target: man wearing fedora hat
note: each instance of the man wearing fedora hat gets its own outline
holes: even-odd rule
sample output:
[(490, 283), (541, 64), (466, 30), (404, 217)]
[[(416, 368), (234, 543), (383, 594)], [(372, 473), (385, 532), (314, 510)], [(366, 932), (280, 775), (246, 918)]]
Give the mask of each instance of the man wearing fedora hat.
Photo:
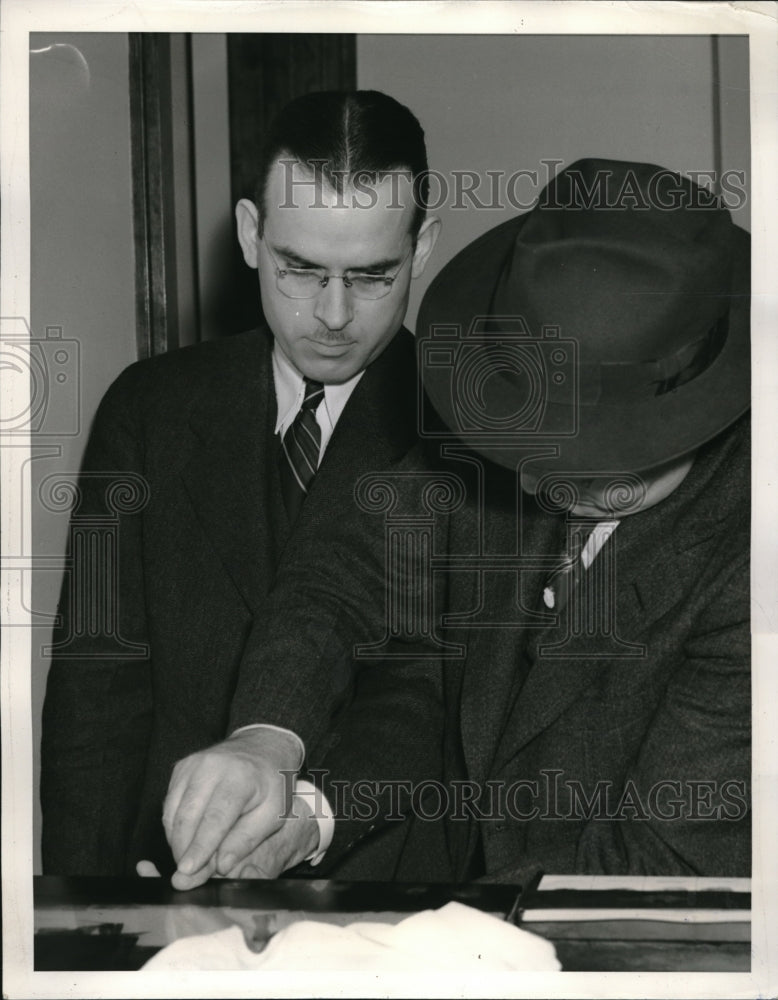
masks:
[(447, 825), (455, 877), (512, 876), (536, 862), (549, 872), (744, 875), (750, 872), (749, 420), (749, 239), (709, 193), (683, 177), (649, 164), (583, 159), (555, 176), (531, 211), (492, 229), (460, 252), (435, 279), (422, 304), (417, 330), (424, 385), (436, 412), (424, 428), (446, 463), (467, 485), (468, 503), (450, 524), (448, 584), (448, 638), (466, 645), (465, 657), (448, 664), (450, 788), (458, 788), (460, 807)]
[[(430, 878), (519, 880), (539, 865), (549, 873), (748, 875), (750, 870), (749, 411), (749, 240), (709, 194), (685, 178), (648, 164), (586, 159), (564, 170), (546, 187), (534, 209), (487, 232), (452, 260), (429, 287), (416, 326), (422, 380), (432, 406), (420, 409), (423, 449), (413, 449), (396, 473), (373, 487), (386, 501), (387, 537), (364, 501), (359, 515), (321, 525), (308, 556), (323, 584), (334, 561), (346, 565), (339, 635), (348, 647), (371, 648), (366, 625), (381, 618), (369, 605), (405, 593), (404, 609), (434, 606), (433, 625), (424, 635), (412, 613), (388, 622), (417, 656), (422, 638), (443, 658), (446, 718), (442, 733), (430, 718), (427, 736), (443, 745), (444, 782), (430, 775), (398, 806), (342, 816), (352, 857), (408, 820), (445, 829), (446, 855)], [(326, 793), (328, 773), (360, 776), (359, 747), (371, 748), (371, 719), (354, 715), (334, 726), (334, 749), (317, 762)], [(409, 541), (416, 524), (428, 524), (433, 471), (449, 501), (413, 568)], [(404, 574), (399, 586), (387, 556), (398, 543), (392, 524), (401, 524)], [(419, 846), (399, 835), (392, 840), (399, 872)], [(294, 630), (304, 635), (311, 599), (294, 606)], [(328, 875), (344, 857), (341, 848), (329, 850), (318, 872)], [(389, 748), (370, 775), (397, 775)], [(425, 512), (408, 507), (414, 482), (424, 496)], [(372, 877), (368, 862), (355, 874), (346, 877)], [(311, 583), (300, 578), (296, 590), (304, 596)]]
[[(390, 513), (407, 529), (420, 520), (401, 487), (420, 483), (428, 503), (434, 471), (454, 498), (436, 525), (418, 568), (406, 565), (400, 583), (414, 609), (434, 604), (434, 628), (415, 632), (413, 614), (395, 623), (411, 660), (430, 654), (414, 640), (427, 640), (443, 659), (445, 726), (430, 719), (425, 737), (443, 749), (445, 782), (432, 775), (399, 803), (391, 797), (375, 809), (335, 816), (345, 834), (326, 854), (317, 874), (375, 878), (369, 848), (385, 837), (387, 871), (406, 871), (419, 842), (395, 828), (437, 824), (445, 829), (446, 857), (439, 859), (437, 878), (519, 880), (538, 864), (549, 873), (748, 875), (750, 870), (749, 411), (749, 240), (704, 190), (672, 172), (647, 164), (585, 159), (560, 172), (531, 211), (492, 229), (458, 254), (433, 281), (420, 309), (416, 345), (430, 406), (420, 413), (425, 449), (413, 449), (384, 485), (398, 487)], [(331, 664), (343, 650), (370, 649), (388, 592), (399, 589), (385, 560), (390, 548), (365, 502), (356, 515), (319, 522), (306, 550), (306, 572), (278, 580), (282, 591), (293, 582), (297, 600), (279, 609), (286, 634), (306, 636), (317, 586), (335, 593), (332, 565), (349, 567), (339, 578), (339, 619), (321, 656)], [(311, 777), (330, 794), (333, 773), (357, 785), (366, 774), (396, 778), (402, 735), (376, 757), (371, 713), (351, 713), (333, 724), (331, 741)], [(381, 668), (364, 672), (369, 684), (380, 684)]]
[[(332, 749), (317, 760), (316, 782), (330, 795), (337, 773), (365, 791), (361, 778), (383, 776), (409, 793), (358, 812), (335, 812), (342, 832), (317, 871), (323, 876), (375, 878), (371, 852), (383, 838), (397, 879), (419, 853), (412, 824), (445, 832), (445, 850), (426, 878), (522, 880), (538, 866), (551, 873), (747, 876), (750, 872), (749, 409), (749, 240), (711, 196), (685, 178), (648, 164), (585, 159), (560, 172), (529, 213), (493, 228), (453, 258), (430, 286), (419, 313), (416, 346), (429, 403), (420, 409), (422, 443), (341, 518), (320, 524), (308, 552), (307, 574), (296, 579), (297, 604), (282, 611), (287, 630), (304, 636), (315, 599), (310, 573), (333, 592), (331, 565), (349, 566), (340, 583), (341, 618), (326, 655), (332, 662), (336, 646), (373, 648), (384, 604), (400, 617), (386, 622), (406, 643), (408, 656), (442, 656), (446, 718), (442, 730), (429, 718), (426, 737), (441, 746), (445, 772), (409, 787), (386, 745), (370, 769), (359, 753), (374, 754), (371, 715), (353, 713), (333, 725)], [(413, 555), (408, 539), (435, 506), (440, 512), (424, 545)], [(386, 559), (398, 541), (391, 524), (401, 524), (403, 576)], [(433, 606), (432, 626), (425, 631), (413, 615)], [(374, 512), (386, 508), (386, 538)], [(412, 508), (414, 483), (426, 509)]]

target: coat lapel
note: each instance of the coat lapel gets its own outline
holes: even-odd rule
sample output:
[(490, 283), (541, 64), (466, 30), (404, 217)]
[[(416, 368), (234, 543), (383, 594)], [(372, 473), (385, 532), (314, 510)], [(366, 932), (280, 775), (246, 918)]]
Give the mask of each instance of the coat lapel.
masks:
[(272, 342), (264, 332), (260, 332), (247, 343), (247, 349), (225, 376), (221, 374), (212, 394), (193, 412), (190, 424), (195, 440), (190, 460), (182, 473), (185, 486), (203, 530), (249, 609), (254, 613), (267, 591), (273, 574), (272, 559), (268, 558), (274, 547), (267, 515), (269, 499), (266, 473), (275, 415), (275, 404), (270, 357)]
[[(265, 329), (246, 340), (245, 350), (236, 356), (228, 372), (220, 371), (213, 392), (196, 407), (189, 422), (193, 437), (191, 456), (183, 472), (184, 484), (200, 524), (250, 611), (255, 615), (273, 583), (276, 562), (284, 543), (274, 535), (269, 514), (271, 499), (267, 472), (273, 459), (276, 406), (272, 377), (272, 338)], [(341, 495), (345, 476), (350, 491), (360, 472), (378, 471), (404, 454), (415, 439), (415, 356), (412, 336), (403, 329), (365, 373), (349, 401), (331, 439), (325, 457), (297, 523), (308, 517), (332, 517), (332, 497)]]
[(332, 476), (331, 468), (381, 471), (384, 464), (393, 464), (406, 453), (416, 440), (416, 416), (417, 382), (415, 352), (413, 336), (402, 328), (385, 350), (366, 370), (351, 396), (335, 429), (320, 470), (324, 475)]
[(416, 442), (416, 397), (417, 389), (415, 359), (412, 335), (402, 329), (379, 358), (370, 365), (355, 388), (335, 428), (318, 471), (294, 527), (294, 533), (303, 533), (319, 523), (324, 523), (353, 504), (355, 487), (360, 477), (367, 474), (390, 472), (393, 465), (403, 457)]
[[(463, 742), (469, 775), (476, 781), (482, 781), (490, 770), (509, 706), (511, 693), (516, 686), (521, 665), (520, 647), (527, 629), (521, 625), (507, 626), (495, 625), (472, 629), (467, 639), (467, 654), (463, 684), (461, 721)], [(536, 610), (544, 579), (549, 569), (536, 564), (558, 548), (560, 533), (560, 519), (541, 514), (530, 499), (522, 495), (520, 501), (520, 550), (529, 567), (518, 574), (500, 574), (504, 586), (509, 581), (513, 589), (508, 602), (504, 592), (493, 596), (519, 622), (522, 616), (517, 607), (519, 600), (524, 608)], [(500, 517), (492, 517), (486, 543), (489, 554), (516, 552), (516, 514), (506, 508)], [(484, 580), (489, 574), (489, 570), (479, 579), (475, 573), (468, 574), (471, 588), (470, 607), (483, 607), (491, 602), (484, 590)]]
[[(499, 769), (551, 724), (604, 672), (615, 669), (627, 672), (641, 671), (651, 664), (651, 650), (640, 646), (641, 636), (694, 586), (693, 575), (699, 570), (693, 549), (717, 532), (719, 520), (729, 514), (721, 505), (721, 491), (708, 489), (711, 478), (716, 476), (736, 443), (734, 439), (702, 451), (682, 485), (663, 502), (639, 514), (625, 518), (598, 557), (613, 560), (612, 590), (616, 601), (612, 637), (599, 637), (568, 647), (569, 656), (558, 656), (565, 648), (548, 648), (566, 634), (565, 618), (561, 619), (561, 628), (546, 629), (529, 641), (532, 652), (530, 670), (512, 711), (502, 729), (501, 743), (494, 760)], [(672, 533), (672, 545), (664, 544)]]

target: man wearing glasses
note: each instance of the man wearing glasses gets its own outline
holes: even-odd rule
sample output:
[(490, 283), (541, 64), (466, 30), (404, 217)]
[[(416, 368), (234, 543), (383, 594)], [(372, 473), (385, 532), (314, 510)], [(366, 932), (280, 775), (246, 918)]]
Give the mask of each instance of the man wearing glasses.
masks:
[[(353, 488), (362, 474), (395, 466), (413, 446), (416, 428), (416, 371), (412, 338), (402, 327), (412, 279), (421, 274), (435, 245), (440, 222), (425, 212), (426, 153), (422, 128), (409, 110), (381, 93), (310, 94), (287, 105), (268, 134), (254, 203), (243, 199), (237, 206), (238, 235), (246, 263), (257, 269), (266, 328), (134, 364), (117, 380), (101, 405), (86, 454), (79, 513), (105, 511), (106, 477), (143, 476), (149, 499), (143, 511), (120, 520), (118, 563), (118, 632), (134, 655), (101, 658), (86, 638), (78, 648), (68, 641), (69, 623), (78, 613), (78, 582), (65, 588), (61, 605), (63, 654), (52, 662), (44, 711), (42, 779), (44, 869), (50, 874), (172, 873), (175, 887), (190, 888), (213, 875), (275, 875), (326, 850), (332, 824), (295, 795), (296, 822), (287, 822), (290, 781), (316, 747), (326, 747), (330, 718), (354, 697), (353, 664), (327, 660), (327, 631), (338, 608), (321, 606), (321, 635), (280, 635), (271, 608), (279, 573), (300, 571), (320, 524), (353, 510)], [(373, 751), (380, 753), (382, 733), (390, 733), (399, 774), (411, 766), (402, 754), (424, 756), (434, 742), (437, 688), (425, 666), (388, 668), (357, 683), (356, 705), (376, 721)], [(345, 567), (334, 566), (325, 590), (334, 592)]]

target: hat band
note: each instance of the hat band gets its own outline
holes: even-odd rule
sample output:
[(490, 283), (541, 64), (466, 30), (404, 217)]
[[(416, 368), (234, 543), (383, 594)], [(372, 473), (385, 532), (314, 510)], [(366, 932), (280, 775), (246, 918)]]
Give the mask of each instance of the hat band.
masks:
[[(583, 405), (600, 403), (619, 402), (637, 397), (654, 397), (664, 395), (696, 379), (710, 366), (723, 348), (728, 332), (728, 314), (726, 313), (703, 336), (662, 358), (643, 362), (602, 362), (595, 364), (580, 364), (579, 399)], [(569, 402), (569, 396), (554, 401), (555, 392), (550, 386), (549, 399), (555, 402)]]

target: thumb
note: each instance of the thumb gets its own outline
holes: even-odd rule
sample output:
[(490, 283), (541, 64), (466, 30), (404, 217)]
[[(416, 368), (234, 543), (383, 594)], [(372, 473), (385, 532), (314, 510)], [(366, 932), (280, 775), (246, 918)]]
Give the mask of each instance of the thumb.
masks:
[(136, 865), (136, 873), (141, 877), (147, 878), (150, 877), (161, 877), (160, 873), (153, 862), (146, 860), (141, 860)]

